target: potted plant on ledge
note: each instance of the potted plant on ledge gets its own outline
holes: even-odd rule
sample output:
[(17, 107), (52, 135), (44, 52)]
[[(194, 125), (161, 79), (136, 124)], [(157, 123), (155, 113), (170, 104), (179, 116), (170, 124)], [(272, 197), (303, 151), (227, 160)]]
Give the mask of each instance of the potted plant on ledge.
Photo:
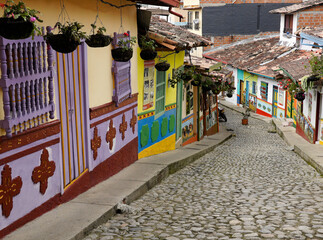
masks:
[(120, 39), (119, 40), (117, 44), (118, 47), (114, 49), (111, 50), (111, 52), (112, 56), (115, 61), (124, 62), (125, 62), (129, 61), (132, 57), (133, 55), (133, 51), (132, 47), (136, 42), (136, 37), (130, 37), (128, 33), (125, 32), (123, 35), (124, 35), (124, 38)]
[(95, 34), (94, 34), (96, 27), (96, 25), (95, 24), (91, 24), (92, 29), (92, 33), (86, 41), (87, 45), (94, 48), (102, 47), (106, 47), (107, 46), (111, 43), (112, 39), (109, 35), (104, 35), (105, 31), (106, 33), (106, 28), (104, 27), (99, 27)]
[(24, 39), (33, 36), (33, 37), (37, 34), (41, 34), (40, 30), (36, 23), (37, 21), (42, 23), (42, 20), (38, 18), (39, 11), (30, 8), (26, 6), (24, 2), (20, 1), (16, 4), (11, 0), (7, 0), (5, 4), (0, 4), (4, 11), (3, 17), (0, 20), (0, 35), (5, 38), (10, 39)]
[(85, 26), (77, 22), (67, 22), (66, 24), (62, 24), (59, 22), (57, 22), (54, 28), (58, 27), (59, 34), (48, 33), (45, 37), (47, 41), (55, 51), (62, 53), (69, 53), (74, 51), (81, 42), (82, 39), (87, 39), (88, 37), (85, 32), (81, 32), (81, 28)]

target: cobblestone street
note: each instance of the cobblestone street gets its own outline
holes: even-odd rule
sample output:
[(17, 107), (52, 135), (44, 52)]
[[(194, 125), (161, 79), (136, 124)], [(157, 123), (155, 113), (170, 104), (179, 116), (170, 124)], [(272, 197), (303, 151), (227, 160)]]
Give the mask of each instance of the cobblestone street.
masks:
[(323, 239), (323, 179), (319, 174), (295, 153), (290, 148), (277, 134), (268, 133), (271, 125), (259, 120), (249, 118), (249, 126), (241, 125), (242, 114), (226, 110), (228, 122), (222, 124), (233, 131), (235, 136), (211, 152), (185, 168), (172, 175), (129, 206), (135, 210), (130, 213), (118, 214), (106, 223), (95, 229), (84, 239), (88, 240), (99, 239), (103, 240), (112, 239), (162, 239), (166, 240), (223, 239)]

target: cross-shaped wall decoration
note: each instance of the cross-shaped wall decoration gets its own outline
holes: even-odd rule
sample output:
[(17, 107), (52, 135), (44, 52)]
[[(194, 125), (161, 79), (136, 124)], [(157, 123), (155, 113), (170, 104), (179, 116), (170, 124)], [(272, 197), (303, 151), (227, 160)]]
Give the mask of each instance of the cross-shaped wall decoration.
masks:
[(133, 133), (135, 133), (135, 128), (137, 121), (137, 116), (135, 114), (134, 108), (132, 112), (132, 117), (130, 123), (130, 125), (132, 129)]
[(100, 149), (101, 145), (101, 138), (102, 137), (98, 136), (98, 130), (96, 126), (94, 129), (94, 135), (92, 140), (91, 141), (91, 148), (93, 151), (93, 159), (96, 160), (98, 154), (97, 151), (99, 147)]
[(112, 150), (113, 146), (113, 139), (115, 138), (116, 134), (116, 129), (113, 125), (113, 120), (110, 120), (109, 126), (109, 130), (106, 135), (106, 140), (108, 144), (109, 142), (109, 149)]
[(9, 217), (11, 211), (13, 207), (13, 197), (19, 194), (22, 187), (22, 181), (20, 176), (16, 177), (17, 178), (12, 179), (11, 174), (11, 168), (6, 164), (3, 169), (1, 173), (2, 174), (1, 179), (0, 192), (0, 203), (2, 206), (2, 213), (5, 217)]
[(34, 168), (33, 172), (32, 173), (32, 180), (35, 184), (39, 182), (40, 182), (40, 192), (44, 195), (48, 186), (48, 178), (54, 175), (55, 169), (56, 168), (55, 163), (54, 161), (49, 161), (49, 154), (47, 149), (44, 149), (41, 155), (41, 162), (40, 166)]
[(125, 133), (127, 129), (127, 122), (125, 120), (125, 114), (123, 114), (122, 118), (122, 122), (119, 127), (119, 131), (122, 135), (122, 139), (123, 141), (125, 137)]

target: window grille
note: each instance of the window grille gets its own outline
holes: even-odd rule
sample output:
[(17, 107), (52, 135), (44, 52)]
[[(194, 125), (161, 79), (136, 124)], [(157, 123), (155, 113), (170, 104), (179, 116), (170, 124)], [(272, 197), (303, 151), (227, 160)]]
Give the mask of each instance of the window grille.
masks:
[(6, 137), (11, 137), (13, 133), (15, 134), (40, 125), (54, 118), (54, 109), (53, 68), (53, 52), (50, 46), (46, 44), (42, 36), (34, 37), (34, 41), (30, 38), (19, 40), (10, 40), (0, 37), (0, 54), (1, 72), (0, 85), (3, 95), (3, 106), (4, 118), (0, 120), (0, 127), (6, 130)]

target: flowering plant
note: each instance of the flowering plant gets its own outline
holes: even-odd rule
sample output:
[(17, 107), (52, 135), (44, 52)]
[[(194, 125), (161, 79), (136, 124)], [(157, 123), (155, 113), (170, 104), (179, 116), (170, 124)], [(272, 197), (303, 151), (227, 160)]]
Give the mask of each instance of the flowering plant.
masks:
[[(104, 27), (98, 27), (98, 29), (96, 30), (96, 34), (103, 35), (104, 35), (105, 31), (106, 33), (106, 28)], [(97, 27), (95, 24), (91, 24), (93, 35), (95, 31), (95, 30)]]
[[(122, 50), (125, 51), (132, 50), (132, 46), (134, 46), (136, 42), (136, 37), (129, 37), (129, 34), (125, 32), (123, 35), (126, 37), (121, 39), (118, 42), (119, 49), (120, 48), (124, 49)], [(130, 38), (127, 38), (128, 37)]]
[[(309, 62), (312, 72), (312, 74), (318, 77), (318, 78), (323, 77), (323, 55), (321, 54), (320, 56), (314, 55), (312, 53), (311, 59), (310, 57)], [(306, 64), (304, 67), (307, 68)]]
[(0, 4), (4, 11), (3, 18), (10, 18), (15, 20), (18, 19), (22, 19), (27, 22), (32, 22), (33, 26), (32, 36), (35, 36), (35, 32), (39, 35), (41, 35), (41, 32), (39, 28), (36, 24), (36, 21), (40, 22), (44, 22), (36, 15), (40, 13), (40, 12), (34, 9), (27, 7), (23, 1), (19, 1), (19, 3), (15, 4), (13, 0), (7, 0), (5, 4)]
[(288, 78), (284, 79), (282, 79), (278, 84), (282, 89), (287, 90), (291, 94), (289, 95), (293, 96), (299, 93), (304, 93), (304, 91), (300, 84), (299, 83)]

